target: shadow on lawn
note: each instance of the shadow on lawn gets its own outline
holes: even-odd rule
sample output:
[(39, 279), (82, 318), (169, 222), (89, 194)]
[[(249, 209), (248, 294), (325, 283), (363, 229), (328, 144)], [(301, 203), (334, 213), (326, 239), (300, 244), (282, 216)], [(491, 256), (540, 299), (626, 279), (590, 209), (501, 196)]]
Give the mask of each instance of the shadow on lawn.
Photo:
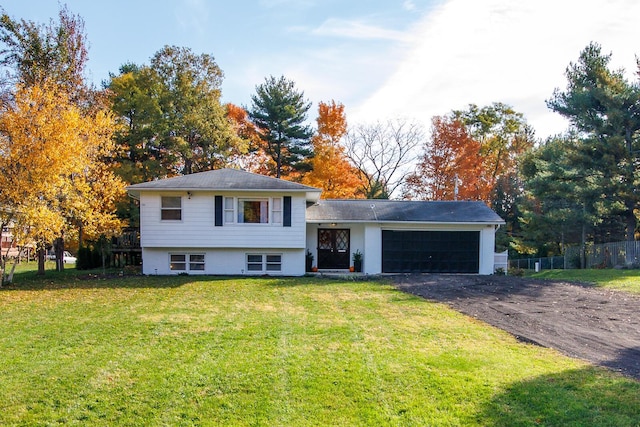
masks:
[(514, 384), (504, 393), (498, 395), (484, 406), (472, 422), (484, 425), (498, 426), (535, 425), (558, 426), (637, 426), (640, 421), (640, 382), (615, 375), (611, 375), (599, 368), (589, 367), (584, 369), (566, 371), (559, 374), (546, 375)]
[(102, 270), (80, 271), (73, 269), (69, 269), (62, 272), (49, 271), (43, 276), (39, 276), (33, 271), (20, 272), (16, 273), (12, 284), (0, 287), (0, 292), (5, 291), (73, 289), (144, 288), (177, 288), (189, 283), (204, 281), (216, 281), (228, 279), (223, 277), (211, 276), (150, 276), (121, 274), (118, 270), (103, 272)]

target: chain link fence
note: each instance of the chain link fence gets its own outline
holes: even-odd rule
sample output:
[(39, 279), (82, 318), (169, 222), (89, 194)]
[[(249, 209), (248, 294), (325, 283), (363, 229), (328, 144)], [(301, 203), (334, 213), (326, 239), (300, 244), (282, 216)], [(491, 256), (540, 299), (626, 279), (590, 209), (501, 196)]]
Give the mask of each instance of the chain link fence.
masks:
[[(640, 268), (640, 241), (625, 241), (621, 242), (614, 242), (603, 244), (589, 244), (585, 246), (584, 251), (585, 268), (612, 268), (617, 267), (636, 268)], [(582, 252), (580, 246), (567, 247), (563, 256), (526, 258), (522, 259), (509, 259), (509, 268), (534, 270), (559, 269), (578, 269), (581, 265)]]

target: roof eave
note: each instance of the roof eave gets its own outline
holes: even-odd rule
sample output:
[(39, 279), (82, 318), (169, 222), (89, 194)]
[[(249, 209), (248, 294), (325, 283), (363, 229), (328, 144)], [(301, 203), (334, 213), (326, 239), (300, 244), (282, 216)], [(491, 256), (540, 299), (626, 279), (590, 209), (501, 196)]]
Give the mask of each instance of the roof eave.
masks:
[(306, 219), (307, 223), (351, 223), (365, 223), (388, 224), (405, 224), (428, 225), (505, 225), (505, 220), (495, 221), (467, 221), (463, 222), (453, 221), (422, 221), (400, 220), (377, 220), (347, 219), (327, 218), (325, 219)]
[(191, 187), (155, 188), (143, 188), (130, 186), (125, 188), (131, 197), (139, 201), (140, 195), (143, 192), (221, 192), (244, 193), (305, 193), (306, 200), (316, 202), (320, 199), (321, 190), (315, 190), (310, 187), (309, 189), (246, 189), (219, 189), (209, 188)]

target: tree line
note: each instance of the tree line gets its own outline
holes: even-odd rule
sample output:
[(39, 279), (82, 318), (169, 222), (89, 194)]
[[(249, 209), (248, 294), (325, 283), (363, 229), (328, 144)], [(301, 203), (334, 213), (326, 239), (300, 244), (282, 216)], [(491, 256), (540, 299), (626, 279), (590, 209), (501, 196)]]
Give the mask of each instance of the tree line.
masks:
[(10, 17), (3, 10), (0, 19), (0, 62), (5, 69), (0, 84), (0, 225), (11, 228), (17, 242), (35, 242), (44, 272), (44, 252), (52, 243), (59, 253), (69, 241), (78, 246), (120, 233), (123, 227), (138, 225), (137, 208), (123, 190), (129, 184), (231, 166), (320, 188), (325, 198), (394, 198), (429, 200), (482, 200), (492, 207), (507, 223), (498, 233), (498, 246), (515, 254), (553, 255), (568, 245), (618, 238), (635, 239), (637, 223), (638, 138), (640, 99), (638, 83), (626, 80), (623, 70), (610, 70), (610, 57), (592, 42), (566, 70), (567, 88), (553, 92), (547, 106), (570, 120), (568, 132), (540, 142), (523, 116), (507, 104), (474, 105), (433, 118), (429, 133), (418, 123), (397, 119), (348, 126), (344, 105), (333, 100), (319, 103), (314, 128), (308, 122), (312, 105), (291, 79), (269, 76), (256, 86), (249, 106), (220, 103), (223, 72), (210, 54), (196, 54), (186, 47), (164, 46), (145, 64), (125, 63), (98, 88), (88, 83), (84, 74), (88, 56), (83, 19), (62, 6), (57, 20), (44, 25)]

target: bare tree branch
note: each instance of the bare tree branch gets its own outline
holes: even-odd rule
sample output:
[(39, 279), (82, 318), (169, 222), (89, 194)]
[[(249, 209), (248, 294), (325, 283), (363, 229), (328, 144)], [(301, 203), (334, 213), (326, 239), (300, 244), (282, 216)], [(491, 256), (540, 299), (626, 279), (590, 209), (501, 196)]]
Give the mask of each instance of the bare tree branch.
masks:
[(406, 167), (416, 160), (416, 149), (423, 141), (425, 134), (422, 125), (401, 119), (357, 125), (349, 130), (345, 139), (347, 155), (360, 172), (365, 186), (364, 191), (368, 198), (388, 198), (402, 185), (406, 177), (411, 171)]

